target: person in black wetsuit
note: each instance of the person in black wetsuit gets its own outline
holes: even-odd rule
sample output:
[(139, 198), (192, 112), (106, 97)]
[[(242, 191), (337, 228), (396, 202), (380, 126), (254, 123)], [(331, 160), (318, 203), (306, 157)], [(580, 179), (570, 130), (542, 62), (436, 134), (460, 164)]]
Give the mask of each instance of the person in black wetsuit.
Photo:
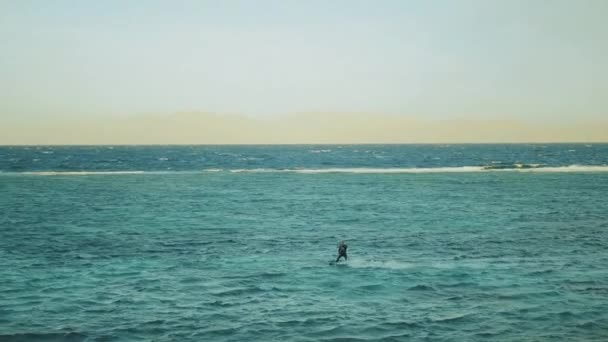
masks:
[(341, 259), (339, 258), (344, 257), (345, 260), (347, 260), (347, 246), (344, 240), (339, 244), (338, 249), (338, 256), (336, 260), (336, 264)]

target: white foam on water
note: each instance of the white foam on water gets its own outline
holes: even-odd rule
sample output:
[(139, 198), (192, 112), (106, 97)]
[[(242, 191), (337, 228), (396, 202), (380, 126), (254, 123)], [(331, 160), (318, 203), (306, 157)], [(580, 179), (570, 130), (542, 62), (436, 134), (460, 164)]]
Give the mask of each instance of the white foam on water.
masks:
[(196, 171), (80, 171), (37, 171), (15, 172), (4, 172), (4, 174), (13, 174), (47, 176), (73, 176), (96, 175), (121, 175), (144, 174), (189, 174), (219, 172), (244, 173), (285, 173), (308, 174), (394, 174), (421, 174), (444, 173), (475, 173), (504, 172), (547, 173), (572, 173), (595, 172), (608, 172), (608, 165), (575, 165), (550, 167), (537, 164), (526, 164), (531, 167), (524, 167), (524, 164), (514, 164), (513, 168), (489, 168), (482, 166), (445, 167), (423, 168), (309, 168), (277, 169), (267, 168), (245, 169), (225, 169), (213, 168)]
[(280, 172), (284, 172), (288, 170), (274, 169), (270, 169), (258, 168), (256, 169), (230, 169), (229, 171), (233, 173), (265, 173)]
[(449, 167), (427, 168), (338, 168), (316, 169), (300, 169), (284, 170), (288, 172), (313, 174), (324, 173), (357, 173), (361, 174), (398, 173), (436, 173), (467, 172), (472, 172), (483, 171), (483, 167), (471, 166), (466, 166), (464, 167)]
[(511, 169), (491, 170), (494, 171), (506, 171), (529, 172), (557, 172), (566, 173), (589, 172), (608, 172), (608, 165), (569, 165), (571, 166), (548, 167), (541, 167), (525, 169)]
[(426, 168), (346, 168), (284, 169), (271, 169), (267, 168), (247, 169), (233, 169), (228, 171), (235, 173), (290, 173), (313, 174), (342, 173), (367, 174), (417, 174), (440, 173), (463, 173), (486, 172), (534, 172), (538, 173), (547, 172), (561, 172), (565, 173), (586, 172), (608, 172), (608, 165), (576, 165), (552, 167), (545, 167), (540, 164), (526, 164), (531, 167), (528, 167), (524, 164), (514, 164), (513, 168), (487, 168), (483, 166), (442, 167)]

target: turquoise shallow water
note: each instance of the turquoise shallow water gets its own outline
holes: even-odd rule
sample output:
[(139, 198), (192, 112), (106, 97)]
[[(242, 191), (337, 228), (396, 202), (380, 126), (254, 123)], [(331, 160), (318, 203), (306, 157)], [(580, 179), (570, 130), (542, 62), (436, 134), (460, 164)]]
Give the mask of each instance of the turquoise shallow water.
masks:
[[(112, 341), (117, 340), (210, 341), (417, 341), (605, 341), (608, 337), (608, 171), (526, 172), (386, 172), (272, 172), (258, 170), (250, 172), (196, 172), (90, 173), (90, 167), (70, 168), (48, 175), (57, 168), (4, 169), (0, 184), (0, 341)], [(341, 238), (349, 243), (349, 260), (344, 266), (329, 266)], [(589, 165), (602, 165), (605, 156), (597, 150)], [(302, 162), (286, 166), (305, 169), (308, 165)], [(332, 167), (358, 167), (336, 161)], [(263, 152), (272, 156), (276, 149)]]

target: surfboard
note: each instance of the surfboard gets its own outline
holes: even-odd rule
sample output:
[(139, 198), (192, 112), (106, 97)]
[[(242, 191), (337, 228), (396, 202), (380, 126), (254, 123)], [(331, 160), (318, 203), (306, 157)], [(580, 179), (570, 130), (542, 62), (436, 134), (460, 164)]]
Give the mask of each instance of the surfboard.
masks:
[(331, 266), (347, 266), (347, 262), (345, 261), (340, 262), (336, 263), (335, 261), (330, 261), (329, 264)]

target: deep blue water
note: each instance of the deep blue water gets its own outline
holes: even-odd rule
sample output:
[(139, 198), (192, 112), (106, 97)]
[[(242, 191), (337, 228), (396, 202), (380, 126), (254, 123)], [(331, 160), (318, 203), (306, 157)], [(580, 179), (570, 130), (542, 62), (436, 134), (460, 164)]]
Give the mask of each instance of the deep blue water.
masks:
[[(501, 341), (608, 341), (608, 144), (557, 144), (553, 145), (408, 145), (304, 146), (0, 147), (0, 341)], [(339, 266), (331, 266), (339, 239), (348, 242), (349, 261)]]

